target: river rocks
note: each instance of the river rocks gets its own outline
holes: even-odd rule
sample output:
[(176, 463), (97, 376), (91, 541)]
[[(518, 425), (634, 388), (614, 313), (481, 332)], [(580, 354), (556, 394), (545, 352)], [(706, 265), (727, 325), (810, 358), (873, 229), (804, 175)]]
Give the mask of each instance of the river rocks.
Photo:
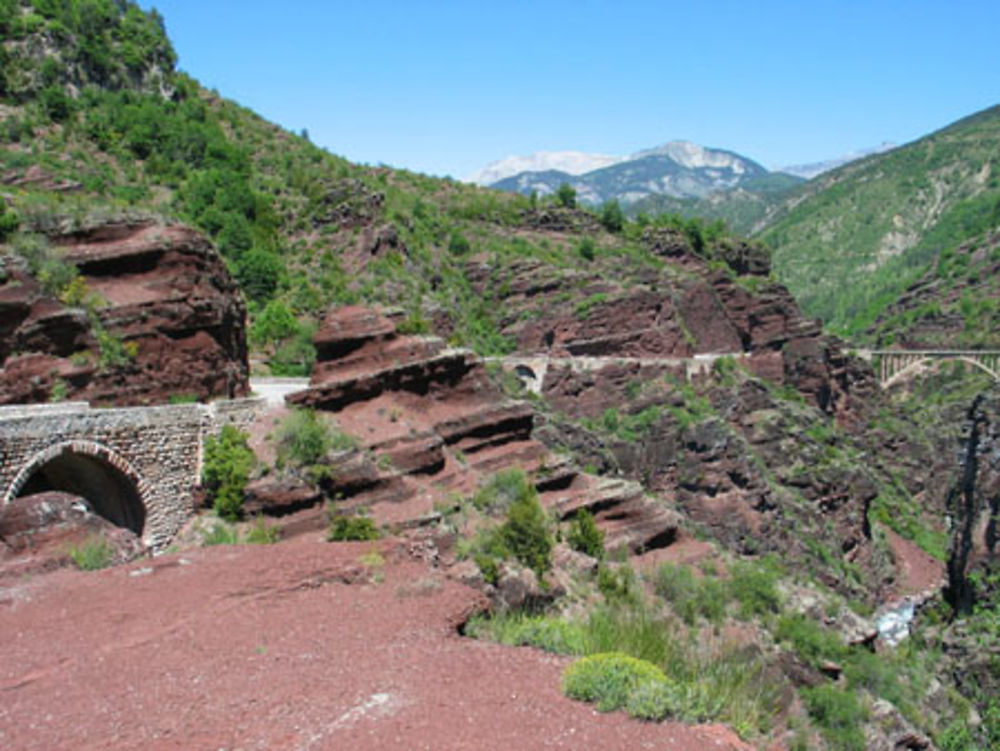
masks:
[(72, 231), (54, 224), (51, 240), (61, 257), (78, 268), (93, 312), (67, 305), (45, 291), (22, 265), (8, 263), (7, 279), (0, 289), (0, 403), (24, 403), (69, 398), (105, 405), (161, 404), (176, 395), (204, 400), (214, 396), (242, 396), (248, 392), (244, 304), (236, 284), (206, 238), (194, 231), (178, 225), (164, 225), (151, 220), (121, 220)]

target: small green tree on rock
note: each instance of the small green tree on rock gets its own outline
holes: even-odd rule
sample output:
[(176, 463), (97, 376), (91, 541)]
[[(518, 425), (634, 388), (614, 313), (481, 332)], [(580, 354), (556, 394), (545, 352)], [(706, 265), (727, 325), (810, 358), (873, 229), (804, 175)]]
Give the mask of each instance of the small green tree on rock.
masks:
[(566, 208), (576, 208), (577, 202), (577, 192), (572, 186), (567, 183), (562, 183), (559, 187), (556, 193), (556, 197), (558, 204)]
[(210, 436), (205, 439), (204, 460), (201, 483), (213, 504), (213, 508), (220, 517), (232, 521), (236, 520), (241, 516), (245, 489), (252, 469), (255, 463), (255, 457), (248, 444), (248, 434), (230, 425), (225, 425), (217, 437)]

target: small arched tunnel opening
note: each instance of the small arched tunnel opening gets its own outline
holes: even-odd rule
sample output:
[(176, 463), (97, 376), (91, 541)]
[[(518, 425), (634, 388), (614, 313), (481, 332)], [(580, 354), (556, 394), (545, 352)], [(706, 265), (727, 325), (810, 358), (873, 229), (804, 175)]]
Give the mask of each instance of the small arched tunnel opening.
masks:
[(135, 483), (125, 474), (102, 457), (66, 451), (45, 462), (35, 469), (17, 493), (17, 498), (47, 491), (62, 491), (83, 497), (89, 502), (93, 511), (114, 524), (127, 528), (141, 537), (145, 521), (146, 511)]
[(538, 378), (534, 370), (528, 366), (523, 364), (519, 364), (514, 367), (514, 372), (523, 386), (529, 390), (537, 391), (539, 386)]

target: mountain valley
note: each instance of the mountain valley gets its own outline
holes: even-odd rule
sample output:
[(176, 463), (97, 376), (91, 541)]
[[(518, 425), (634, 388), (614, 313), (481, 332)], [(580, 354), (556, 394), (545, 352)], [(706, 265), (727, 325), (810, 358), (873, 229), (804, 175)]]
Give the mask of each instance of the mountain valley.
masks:
[[(1000, 559), (994, 526), (1000, 497), (1000, 374), (961, 359), (961, 351), (999, 351), (1000, 198), (996, 107), (917, 140), (804, 178), (771, 170), (732, 152), (676, 141), (626, 157), (558, 151), (494, 163), (475, 176), (489, 187), (346, 161), (180, 73), (162, 17), (131, 2), (0, 0), (0, 547), (0, 640), (7, 652), (0, 736), (12, 749), (78, 746), (194, 748), (468, 747), (870, 749), (972, 750), (1000, 745)], [(203, 421), (204, 442), (161, 452), (163, 465), (195, 466), (184, 516), (166, 543), (99, 512), (119, 494), (141, 505), (147, 483), (122, 446), (152, 441), (160, 418), (208, 403), (221, 422)], [(88, 402), (122, 423), (107, 444), (59, 434), (77, 402)], [(896, 383), (880, 383), (878, 358), (909, 350), (956, 354), (921, 362)], [(33, 424), (40, 450), (23, 463), (16, 443)], [(260, 383), (281, 387), (284, 399), (249, 394)]]

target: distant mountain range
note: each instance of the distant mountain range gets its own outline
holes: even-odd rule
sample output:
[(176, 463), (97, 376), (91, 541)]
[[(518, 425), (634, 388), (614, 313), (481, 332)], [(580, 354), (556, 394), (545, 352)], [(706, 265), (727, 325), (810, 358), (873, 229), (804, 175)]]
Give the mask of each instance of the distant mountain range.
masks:
[(664, 195), (680, 199), (703, 198), (713, 193), (733, 189), (768, 175), (768, 170), (753, 160), (730, 151), (705, 147), (686, 141), (674, 141), (624, 157), (576, 152), (543, 152), (525, 157), (511, 157), (495, 162), (472, 176), (472, 181), (499, 189), (529, 195), (534, 191), (543, 196), (556, 192), (562, 183), (567, 183), (576, 189), (580, 202), (595, 205), (611, 199), (627, 204), (655, 195)]
[[(582, 204), (597, 205), (611, 199), (633, 208), (633, 212), (670, 210), (688, 214), (696, 208), (701, 213), (734, 221), (736, 229), (750, 229), (749, 221), (756, 221), (774, 201), (776, 194), (851, 161), (892, 148), (893, 144), (885, 142), (875, 147), (856, 151), (834, 159), (768, 170), (756, 161), (732, 151), (701, 146), (687, 141), (671, 141), (660, 146), (623, 156), (572, 151), (547, 151), (524, 156), (511, 156), (492, 163), (468, 177), (467, 181), (502, 190), (528, 195), (535, 193), (541, 196), (553, 194), (563, 182), (573, 186)], [(728, 207), (730, 195), (738, 207), (732, 211)]]
[(898, 145), (891, 142), (883, 142), (877, 146), (854, 151), (837, 158), (810, 163), (782, 166), (774, 171), (784, 173), (803, 178), (807, 180), (861, 158), (893, 149)]

